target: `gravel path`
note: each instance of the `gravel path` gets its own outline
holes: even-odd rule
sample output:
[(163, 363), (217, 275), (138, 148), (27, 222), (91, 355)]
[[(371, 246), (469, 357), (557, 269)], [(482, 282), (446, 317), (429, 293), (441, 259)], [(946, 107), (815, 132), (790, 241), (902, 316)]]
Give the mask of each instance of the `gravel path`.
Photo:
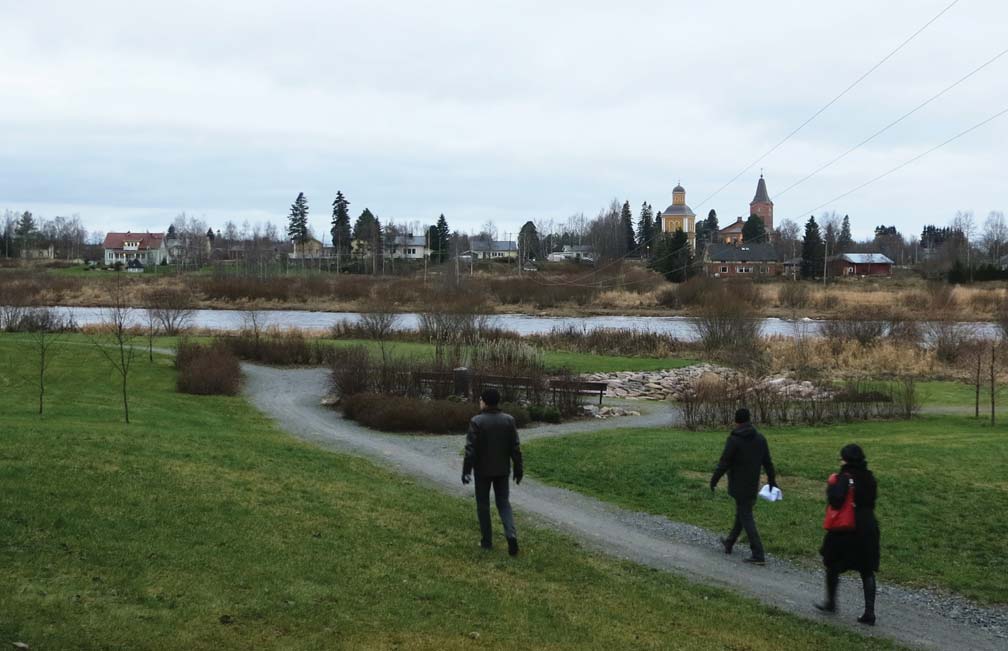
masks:
[[(860, 581), (846, 577), (841, 584), (842, 615), (825, 618), (811, 604), (822, 596), (823, 574), (771, 556), (766, 567), (751, 567), (741, 563), (741, 553), (726, 558), (717, 548), (715, 533), (654, 515), (634, 512), (567, 490), (549, 486), (528, 478), (510, 494), (515, 509), (566, 532), (593, 549), (648, 566), (674, 572), (703, 584), (725, 587), (808, 619), (833, 623), (869, 635), (884, 636), (912, 646), (933, 649), (1008, 649), (1008, 608), (985, 608), (960, 598), (884, 585), (879, 589), (879, 625), (870, 630), (853, 622), (861, 607)], [(281, 369), (245, 364), (246, 392), (251, 402), (294, 436), (328, 449), (362, 455), (400, 472), (408, 474), (450, 494), (471, 497), (471, 488), (460, 484), (462, 436), (408, 436), (379, 433), (360, 426), (319, 405), (327, 381), (324, 369)], [(534, 428), (521, 432), (524, 440), (624, 427), (658, 426), (676, 421), (676, 414), (661, 404), (632, 403), (643, 412), (641, 416)]]

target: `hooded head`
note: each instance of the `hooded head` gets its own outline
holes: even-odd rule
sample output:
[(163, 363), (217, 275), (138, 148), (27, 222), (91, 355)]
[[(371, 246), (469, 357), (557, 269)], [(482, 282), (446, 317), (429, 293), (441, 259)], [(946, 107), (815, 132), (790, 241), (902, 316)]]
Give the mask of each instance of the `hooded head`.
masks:
[(842, 460), (847, 465), (864, 468), (867, 464), (867, 460), (861, 447), (856, 444), (848, 444), (841, 449), (840, 454)]

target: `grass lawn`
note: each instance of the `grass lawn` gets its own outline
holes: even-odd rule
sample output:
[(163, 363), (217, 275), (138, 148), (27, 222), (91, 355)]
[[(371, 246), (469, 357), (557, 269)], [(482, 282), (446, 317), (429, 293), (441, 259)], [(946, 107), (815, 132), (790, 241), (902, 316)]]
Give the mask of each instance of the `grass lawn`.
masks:
[(723, 591), (693, 586), (676, 577), (581, 551), (567, 539), (521, 521), (524, 554), (517, 559), (479, 550), (472, 502), (446, 496), (365, 461), (303, 445), (279, 431), (240, 398), (186, 396), (174, 392), (174, 372), (167, 358), (138, 359), (131, 380), (131, 425), (123, 425), (113, 376), (99, 352), (87, 346), (66, 346), (55, 355), (50, 372), (48, 410), (44, 418), (36, 416), (33, 359), (23, 337), (0, 336), (0, 585), (0, 643), (26, 642), (32, 649), (333, 649), (471, 649), (793, 649), (893, 648), (890, 644), (804, 621)]
[[(849, 441), (863, 445), (879, 484), (877, 512), (882, 533), (882, 579), (950, 590), (985, 602), (1008, 603), (1008, 520), (1004, 517), (1008, 496), (1008, 426), (989, 427), (967, 417), (931, 416), (908, 422), (875, 422), (814, 428), (769, 428), (764, 431), (770, 443), (785, 500), (779, 504), (759, 503), (756, 517), (766, 549), (772, 554), (819, 563), (825, 480), (836, 468), (839, 449)], [(713, 497), (707, 483), (725, 440), (725, 432), (692, 432), (662, 429), (638, 429), (536, 441), (526, 445), (526, 466), (537, 478), (621, 504), (718, 531), (727, 531), (731, 523), (732, 506), (724, 479)]]

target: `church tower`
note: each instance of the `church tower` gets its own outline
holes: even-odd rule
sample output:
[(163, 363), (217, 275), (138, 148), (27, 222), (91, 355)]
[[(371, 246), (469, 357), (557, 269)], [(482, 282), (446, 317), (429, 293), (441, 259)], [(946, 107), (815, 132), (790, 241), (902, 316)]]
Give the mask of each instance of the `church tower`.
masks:
[(662, 232), (667, 233), (674, 233), (678, 230), (682, 230), (686, 235), (691, 247), (695, 247), (695, 214), (685, 202), (685, 189), (678, 184), (673, 190), (673, 202), (661, 214)]
[(765, 181), (761, 172), (755, 195), (750, 205), (750, 215), (756, 215), (762, 219), (768, 233), (772, 232), (773, 228), (773, 203), (770, 199), (767, 190)]

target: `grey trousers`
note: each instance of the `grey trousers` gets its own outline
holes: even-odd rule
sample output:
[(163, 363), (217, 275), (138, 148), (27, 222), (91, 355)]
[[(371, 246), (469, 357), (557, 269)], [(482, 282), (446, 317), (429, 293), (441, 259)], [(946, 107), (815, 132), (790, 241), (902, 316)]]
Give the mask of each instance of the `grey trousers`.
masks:
[(492, 538), (492, 531), (489, 494), (492, 485), (496, 504), (504, 529), (506, 538), (516, 538), (516, 531), (512, 512), (509, 500), (509, 477), (505, 475), (500, 477), (480, 477), (478, 474), (475, 478), (475, 495), (477, 507), (477, 513), (482, 540), (488, 543)]
[(753, 557), (757, 559), (765, 558), (764, 551), (754, 518), (753, 511), (756, 499), (736, 499), (736, 508), (734, 524), (732, 529), (728, 536), (728, 540), (731, 544), (735, 543), (743, 529), (746, 533)]

